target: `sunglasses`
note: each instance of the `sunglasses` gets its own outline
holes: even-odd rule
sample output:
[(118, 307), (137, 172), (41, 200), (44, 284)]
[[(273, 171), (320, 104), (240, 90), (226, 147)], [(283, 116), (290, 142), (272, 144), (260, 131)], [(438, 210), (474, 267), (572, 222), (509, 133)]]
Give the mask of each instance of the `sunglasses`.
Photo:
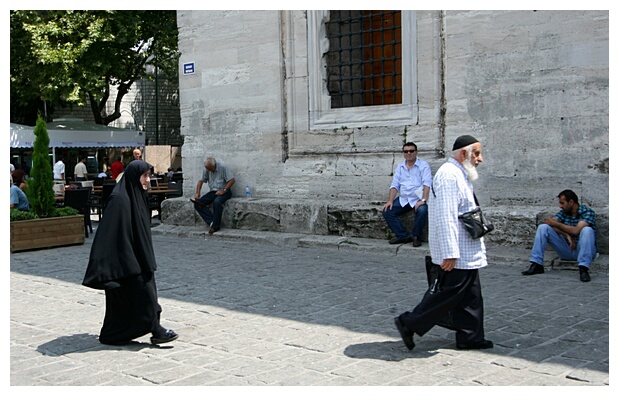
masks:
[(413, 153), (417, 151), (418, 150), (403, 150), (403, 153)]

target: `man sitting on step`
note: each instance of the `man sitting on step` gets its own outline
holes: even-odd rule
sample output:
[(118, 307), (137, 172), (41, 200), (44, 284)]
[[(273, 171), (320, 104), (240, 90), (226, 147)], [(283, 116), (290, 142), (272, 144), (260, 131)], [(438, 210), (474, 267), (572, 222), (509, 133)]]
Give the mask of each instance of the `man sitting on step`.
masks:
[[(388, 225), (396, 236), (388, 242), (392, 244), (397, 244), (413, 242), (414, 247), (420, 247), (427, 220), (428, 212), (427, 201), (432, 181), (432, 172), (428, 163), (417, 158), (417, 147), (415, 143), (408, 142), (402, 147), (404, 159), (396, 168), (390, 188), (388, 200), (382, 209), (382, 214)], [(399, 218), (402, 214), (409, 213), (412, 209), (415, 213), (414, 226), (410, 234)]]
[(584, 282), (590, 282), (589, 268), (597, 253), (596, 238), (595, 212), (587, 206), (579, 204), (577, 195), (571, 190), (565, 190), (558, 194), (560, 211), (553, 217), (545, 219), (544, 223), (538, 226), (530, 258), (531, 265), (528, 270), (522, 272), (523, 275), (531, 275), (544, 273), (543, 260), (547, 244), (549, 244), (563, 260), (577, 261), (580, 274), (580, 280)]

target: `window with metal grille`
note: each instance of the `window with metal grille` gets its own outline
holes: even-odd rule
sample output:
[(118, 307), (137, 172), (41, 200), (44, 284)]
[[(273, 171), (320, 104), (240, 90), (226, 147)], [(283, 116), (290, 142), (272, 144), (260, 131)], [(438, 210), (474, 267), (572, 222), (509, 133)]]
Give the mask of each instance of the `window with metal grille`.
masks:
[(398, 104), (402, 104), (402, 32), (400, 11), (330, 11), (330, 16), (326, 26), (329, 49), (325, 55), (327, 70), (327, 87), (331, 100), (331, 108), (338, 108)]

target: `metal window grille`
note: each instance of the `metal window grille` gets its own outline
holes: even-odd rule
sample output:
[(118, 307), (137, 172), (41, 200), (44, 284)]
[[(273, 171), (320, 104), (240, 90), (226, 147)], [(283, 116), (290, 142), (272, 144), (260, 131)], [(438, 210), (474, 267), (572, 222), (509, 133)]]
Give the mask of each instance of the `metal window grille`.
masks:
[(330, 11), (330, 18), (326, 25), (327, 35), (329, 42), (329, 51), (325, 54), (327, 66), (327, 86), (331, 99), (331, 108), (338, 108), (395, 104), (402, 103), (402, 62), (401, 11), (345, 11)]

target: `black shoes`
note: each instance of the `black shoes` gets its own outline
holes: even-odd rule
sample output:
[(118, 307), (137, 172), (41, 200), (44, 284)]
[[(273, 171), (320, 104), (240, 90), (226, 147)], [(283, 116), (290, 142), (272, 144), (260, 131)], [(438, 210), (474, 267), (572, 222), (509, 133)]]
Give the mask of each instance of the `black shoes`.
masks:
[(580, 280), (583, 282), (589, 282), (591, 279), (588, 270), (588, 268), (584, 266), (579, 266), (580, 276)]
[(540, 274), (544, 273), (544, 266), (536, 263), (531, 263), (531, 265), (528, 270), (522, 272), (522, 275), (529, 275)]
[(413, 240), (413, 245), (414, 247), (418, 247), (422, 244), (418, 237), (414, 237)]
[(493, 342), (489, 340), (484, 340), (482, 341), (477, 343), (467, 344), (456, 344), (457, 349), (462, 350), (469, 350), (484, 349), (488, 349), (493, 348)]
[(389, 244), (400, 244), (409, 243), (414, 240), (412, 239), (414, 238), (410, 237), (400, 239), (396, 237), (390, 240), (389, 239)]
[(394, 320), (395, 325), (400, 334), (403, 341), (406, 347), (410, 350), (412, 350), (415, 346), (415, 344), (413, 340), (413, 333), (408, 330), (402, 323), (399, 317), (395, 317)]
[(156, 345), (165, 343), (170, 342), (175, 340), (179, 337), (177, 333), (176, 333), (172, 330), (166, 330), (164, 334), (160, 336), (156, 337), (154, 336), (150, 338), (151, 343)]
[(205, 205), (202, 203), (194, 199), (190, 199), (191, 202), (195, 205), (201, 208), (203, 208)]

